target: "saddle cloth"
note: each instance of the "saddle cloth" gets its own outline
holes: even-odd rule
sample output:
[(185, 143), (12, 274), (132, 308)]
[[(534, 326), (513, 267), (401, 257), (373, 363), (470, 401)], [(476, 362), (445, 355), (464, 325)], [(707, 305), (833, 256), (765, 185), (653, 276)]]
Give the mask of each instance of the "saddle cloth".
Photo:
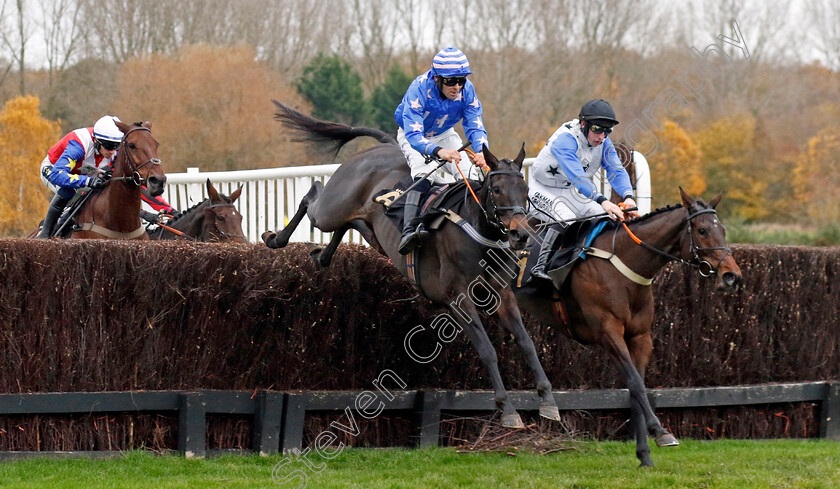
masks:
[[(448, 211), (460, 212), (466, 198), (470, 198), (463, 179), (458, 182), (434, 187), (423, 197), (420, 214), (414, 220), (415, 225), (422, 222), (427, 229), (434, 230), (438, 228), (446, 217)], [(379, 192), (372, 199), (386, 208), (386, 215), (392, 223), (401, 231), (404, 226), (404, 199), (400, 197), (413, 182), (410, 178), (405, 178), (398, 183), (394, 189), (385, 189)], [(468, 181), (475, 192), (480, 188), (481, 184), (475, 181)]]
[[(549, 257), (546, 267), (546, 272), (552, 279), (553, 285), (557, 290), (561, 290), (568, 276), (578, 259), (586, 259), (584, 248), (589, 247), (594, 240), (612, 221), (606, 217), (596, 219), (577, 221), (564, 228), (560, 223), (552, 226), (561, 232), (560, 236), (556, 239), (552, 247), (552, 253)], [(548, 230), (547, 228), (539, 234), (542, 239), (538, 240), (532, 239), (520, 254), (520, 274), (514, 285), (517, 289), (537, 288), (537, 281), (531, 281), (531, 271), (536, 262), (539, 255), (542, 242)]]

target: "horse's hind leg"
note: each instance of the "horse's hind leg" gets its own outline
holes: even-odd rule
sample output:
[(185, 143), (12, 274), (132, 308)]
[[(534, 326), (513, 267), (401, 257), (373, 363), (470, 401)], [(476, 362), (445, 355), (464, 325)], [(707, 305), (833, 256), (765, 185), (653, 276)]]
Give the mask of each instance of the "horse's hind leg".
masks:
[(349, 222), (334, 232), (330, 241), (326, 247), (319, 247), (312, 250), (310, 254), (313, 259), (321, 268), (325, 268), (330, 264), (334, 254), (340, 244), (345, 233), (350, 229), (351, 225)]
[(261, 237), (269, 248), (281, 248), (286, 246), (292, 234), (306, 214), (309, 207), (320, 195), (324, 185), (320, 181), (316, 181), (301, 201), (298, 209), (293, 217), (281, 232), (276, 232), (266, 231)]
[(527, 363), (535, 376), (537, 391), (542, 401), (539, 410), (540, 416), (557, 422), (561, 419), (557, 405), (553, 396), (552, 387), (538, 358), (534, 343), (524, 326), (514, 294), (508, 287), (499, 292), (502, 301), (496, 314), (506, 329), (512, 333), (524, 355)]

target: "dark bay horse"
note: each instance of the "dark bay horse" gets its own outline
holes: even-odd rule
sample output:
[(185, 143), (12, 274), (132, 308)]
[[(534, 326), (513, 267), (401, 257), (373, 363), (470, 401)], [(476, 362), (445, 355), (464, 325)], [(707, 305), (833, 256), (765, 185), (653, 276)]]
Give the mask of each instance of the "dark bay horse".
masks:
[[(527, 287), (515, 290), (520, 306), (541, 322), (563, 328), (564, 333), (583, 344), (599, 345), (606, 349), (620, 369), (630, 393), (630, 431), (636, 442), (636, 453), (643, 466), (653, 466), (647, 439), (648, 432), (654, 437), (658, 446), (678, 446), (676, 438), (663, 428), (652, 408), (645, 393), (644, 376), (653, 348), (651, 329), (654, 316), (654, 301), (650, 285), (641, 283), (654, 277), (669, 261), (678, 260), (696, 268), (705, 276), (716, 276), (717, 289), (730, 292), (741, 280), (741, 273), (725, 241), (725, 229), (714, 210), (721, 197), (717, 197), (707, 204), (688, 195), (681, 188), (682, 205), (657, 210), (627, 223), (630, 233), (617, 224), (603, 232), (594, 240), (591, 247), (607, 251), (604, 259), (590, 256), (576, 264), (558, 295), (550, 281), (541, 281), (537, 290)], [(631, 270), (623, 274), (608, 259), (612, 253)], [(633, 235), (642, 242), (637, 243)]]
[[(481, 245), (453, 222), (445, 222), (416, 253), (411, 275), (418, 277), (422, 294), (435, 303), (449, 306), (466, 329), (471, 342), (489, 371), (497, 405), (503, 412), (502, 423), (510, 428), (524, 425), (507, 395), (497, 364), (497, 355), (481, 321), (479, 310), (495, 314), (506, 329), (513, 334), (536, 378), (537, 391), (541, 399), (540, 414), (550, 419), (560, 419), (550, 384), (538, 359), (535, 347), (523, 324), (515, 298), (507, 280), (498, 278), (505, 271), (495, 267), (514, 269), (516, 258), (508, 249), (522, 249), (528, 241), (525, 211), (528, 205), (527, 186), (520, 172), (525, 155), (524, 146), (515, 160), (498, 159), (485, 148), (484, 155), (491, 170), (477, 194), (480, 204), (470, 199), (458, 213), (487, 241)], [(349, 229), (356, 229), (377, 250), (390, 258), (392, 263), (405, 275), (410, 275), (405, 258), (397, 250), (401, 232), (386, 216), (382, 205), (373, 201), (374, 194), (383, 189), (392, 189), (402, 179), (410, 178), (409, 167), (394, 138), (379, 130), (353, 127), (314, 119), (275, 101), (279, 111), (276, 117), (307, 140), (327, 144), (337, 151), (343, 144), (359, 136), (370, 136), (382, 142), (351, 157), (339, 167), (326, 185), (316, 181), (300, 204), (298, 211), (282, 231), (263, 233), (263, 239), (270, 248), (284, 247), (305, 214), (319, 230), (335, 233), (327, 247), (313, 255), (320, 267), (328, 265), (344, 233)], [(481, 286), (483, 294), (475, 294)]]
[(76, 238), (149, 240), (139, 217), (141, 202), (140, 186), (144, 184), (154, 197), (163, 193), (166, 179), (158, 154), (158, 143), (151, 134), (151, 122), (128, 124), (115, 121), (118, 128), (123, 132), (124, 136), (113, 164), (113, 175), (105, 188), (97, 192), (92, 192), (76, 216), (75, 221), (81, 229), (74, 229), (70, 237)]
[(243, 217), (236, 208), (234, 203), (240, 196), (242, 189), (242, 184), (229, 196), (219, 193), (208, 178), (206, 182), (208, 198), (184, 212), (157, 229), (149, 233), (150, 239), (157, 240), (187, 239), (204, 242), (222, 242), (245, 243), (247, 240), (242, 229), (242, 221)]

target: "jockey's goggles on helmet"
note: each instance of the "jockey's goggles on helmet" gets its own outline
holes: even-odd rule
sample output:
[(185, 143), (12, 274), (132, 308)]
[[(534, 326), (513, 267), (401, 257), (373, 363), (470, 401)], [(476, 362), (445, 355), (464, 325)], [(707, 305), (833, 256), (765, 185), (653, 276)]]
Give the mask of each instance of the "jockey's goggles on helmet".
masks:
[(589, 128), (591, 132), (592, 132), (596, 134), (600, 134), (604, 133), (608, 135), (612, 132), (612, 128), (611, 127), (607, 127), (594, 124), (590, 124)]
[(452, 86), (459, 85), (464, 86), (466, 81), (466, 77), (462, 76), (457, 77), (442, 77), (442, 81), (443, 85), (448, 86)]
[(111, 141), (102, 139), (99, 139), (98, 141), (103, 149), (110, 151), (112, 151), (117, 150), (120, 144), (120, 142)]

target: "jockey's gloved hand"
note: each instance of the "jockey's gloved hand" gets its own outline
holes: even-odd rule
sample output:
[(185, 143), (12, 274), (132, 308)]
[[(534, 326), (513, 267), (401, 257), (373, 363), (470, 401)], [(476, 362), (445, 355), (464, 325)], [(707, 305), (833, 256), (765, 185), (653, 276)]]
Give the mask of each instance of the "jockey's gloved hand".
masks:
[(152, 224), (159, 223), (160, 219), (160, 215), (154, 212), (150, 212), (142, 209), (140, 211), (140, 217), (144, 220)]
[(92, 189), (96, 189), (105, 187), (109, 178), (104, 175), (99, 176), (95, 176), (89, 177), (86, 183), (86, 186)]

